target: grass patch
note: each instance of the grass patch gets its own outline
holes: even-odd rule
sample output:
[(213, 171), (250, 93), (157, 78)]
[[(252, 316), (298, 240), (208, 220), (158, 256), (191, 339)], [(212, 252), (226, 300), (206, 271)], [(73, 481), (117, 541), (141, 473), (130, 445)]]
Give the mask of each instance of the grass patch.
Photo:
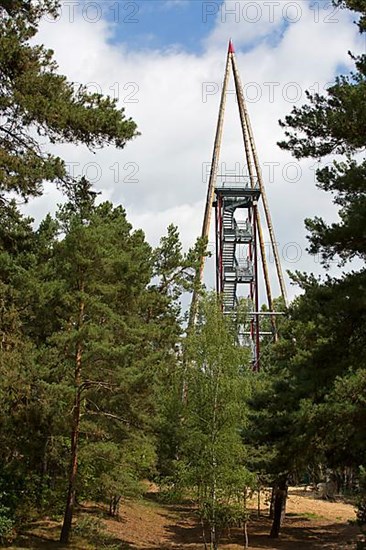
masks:
[(306, 513), (301, 513), (297, 514), (298, 516), (308, 518), (306, 519), (320, 520), (327, 519), (323, 516), (312, 512), (304, 512)]
[(72, 531), (72, 541), (78, 538), (82, 538), (88, 541), (92, 548), (98, 550), (129, 550), (130, 547), (127, 544), (120, 541), (108, 533), (101, 519), (97, 517), (89, 515), (82, 515), (78, 520)]

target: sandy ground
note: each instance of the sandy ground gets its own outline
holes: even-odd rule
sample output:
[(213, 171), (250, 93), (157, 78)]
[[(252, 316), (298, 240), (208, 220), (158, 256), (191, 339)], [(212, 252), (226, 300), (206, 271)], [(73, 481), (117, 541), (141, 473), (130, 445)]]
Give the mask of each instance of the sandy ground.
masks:
[[(250, 549), (283, 550), (354, 550), (358, 531), (356, 526), (350, 525), (349, 520), (355, 520), (355, 513), (352, 505), (341, 502), (329, 502), (314, 498), (312, 494), (294, 488), (290, 490), (287, 508), (287, 516), (282, 529), (281, 538), (275, 541), (269, 538), (271, 523), (268, 517), (268, 510), (263, 502), (259, 519), (254, 509), (248, 528)], [(144, 500), (126, 503), (121, 507), (119, 520), (109, 519), (103, 510), (92, 505), (84, 506), (81, 514), (102, 517), (106, 529), (113, 539), (114, 547), (120, 550), (178, 550), (182, 549), (203, 550), (202, 531), (194, 511), (189, 505), (162, 505), (158, 503), (155, 492), (151, 491)], [(28, 548), (49, 550), (63, 548), (56, 542), (61, 528), (59, 523), (45, 520), (34, 525), (31, 531), (25, 534), (10, 548), (14, 550)], [(242, 530), (236, 529), (231, 532), (230, 537), (225, 538), (220, 546), (224, 550), (238, 550), (244, 547), (244, 540)], [(90, 544), (83, 540), (74, 539), (70, 550), (101, 550), (100, 545)]]
[[(250, 549), (261, 548), (271, 550), (281, 549), (288, 550), (337, 550), (354, 548), (354, 544), (358, 531), (356, 527), (349, 525), (348, 521), (356, 518), (353, 506), (340, 502), (331, 502), (315, 499), (313, 495), (295, 489), (291, 489), (287, 506), (287, 515), (280, 540), (276, 541), (269, 539), (268, 534), (270, 530), (271, 522), (268, 518), (268, 511), (263, 504), (261, 517), (257, 519), (255, 511), (248, 527)], [(148, 550), (159, 549), (164, 550), (188, 548), (194, 550), (203, 549), (202, 532), (191, 508), (182, 506), (159, 506), (152, 500), (141, 505), (135, 503), (121, 508), (121, 522), (107, 521), (108, 528), (117, 538), (121, 538), (133, 549), (143, 549)], [(243, 534), (241, 530), (233, 530), (230, 538), (223, 541), (222, 548), (226, 550), (236, 550), (243, 547)]]

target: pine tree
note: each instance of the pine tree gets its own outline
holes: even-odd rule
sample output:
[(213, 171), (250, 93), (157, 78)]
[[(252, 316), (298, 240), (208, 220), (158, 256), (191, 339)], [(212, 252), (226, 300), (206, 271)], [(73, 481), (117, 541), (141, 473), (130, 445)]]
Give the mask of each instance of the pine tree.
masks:
[[(320, 464), (335, 470), (350, 466), (357, 469), (364, 452), (364, 433), (359, 422), (352, 430), (345, 429), (352, 419), (363, 418), (362, 405), (353, 395), (352, 388), (364, 378), (365, 363), (363, 357), (365, 325), (365, 302), (366, 273), (363, 264), (360, 270), (334, 279), (328, 277), (322, 282), (311, 275), (295, 274), (293, 279), (304, 290), (304, 294), (295, 300), (289, 311), (289, 320), (284, 329), (283, 340), (274, 347), (267, 391), (263, 391), (262, 402), (270, 395), (275, 397), (264, 416), (265, 439), (274, 442), (277, 456), (270, 463), (270, 468), (282, 477), (297, 474), (301, 475)], [(333, 194), (335, 203), (339, 208), (340, 221), (329, 225), (319, 218), (305, 221), (309, 232), (310, 253), (321, 254), (325, 267), (336, 258), (341, 266), (354, 258), (365, 260), (366, 219), (365, 214), (365, 162), (358, 157), (366, 145), (364, 129), (366, 118), (364, 99), (366, 88), (365, 55), (354, 58), (356, 70), (351, 75), (338, 77), (325, 96), (308, 94), (309, 104), (294, 110), (282, 123), (287, 139), (279, 145), (292, 152), (297, 159), (314, 158), (320, 160), (330, 154), (344, 155), (342, 160), (317, 170), (318, 187)], [(358, 24), (361, 33), (365, 31), (365, 5), (357, 0), (340, 0), (333, 3), (362, 12)], [(278, 536), (280, 522), (278, 517), (272, 531), (273, 536)], [(337, 428), (333, 427), (335, 415), (338, 416)]]
[[(335, 204), (340, 207), (339, 213), (340, 221), (329, 225), (319, 218), (312, 220), (306, 220), (306, 225), (310, 232), (310, 253), (321, 253), (325, 264), (336, 257), (343, 263), (354, 258), (365, 260), (366, 224), (366, 161), (359, 160), (358, 154), (364, 150), (366, 142), (365, 134), (366, 112), (364, 99), (366, 92), (366, 55), (355, 57), (351, 55), (355, 63), (355, 70), (351, 75), (337, 77), (334, 85), (328, 88), (326, 96), (307, 93), (310, 104), (299, 108), (294, 108), (292, 113), (281, 124), (285, 129), (287, 140), (280, 143), (281, 148), (291, 151), (297, 159), (312, 158), (320, 160), (328, 155), (334, 154), (343, 155), (343, 161), (334, 161), (331, 166), (320, 167), (316, 173), (319, 188), (333, 194)], [(361, 33), (366, 31), (365, 26), (366, 10), (364, 2), (355, 0), (341, 0), (336, 3), (348, 8), (361, 11), (361, 18), (358, 24)]]
[(42, 144), (47, 139), (50, 144), (64, 143), (83, 144), (92, 150), (110, 143), (121, 149), (136, 134), (136, 123), (125, 117), (124, 109), (118, 109), (116, 100), (94, 93), (89, 93), (84, 85), (77, 88), (62, 75), (57, 72), (57, 65), (53, 57), (53, 52), (42, 46), (33, 46), (31, 41), (37, 33), (40, 20), (44, 15), (56, 17), (59, 7), (58, 0), (42, 0), (38, 2), (0, 0), (0, 14), (2, 25), (0, 31), (0, 66), (1, 70), (0, 109), (2, 120), (0, 131), (0, 196), (3, 200), (9, 192), (16, 193), (25, 198), (41, 194), (44, 181), (55, 182), (67, 188), (74, 183), (73, 178), (67, 173), (64, 161), (59, 157), (46, 151)]

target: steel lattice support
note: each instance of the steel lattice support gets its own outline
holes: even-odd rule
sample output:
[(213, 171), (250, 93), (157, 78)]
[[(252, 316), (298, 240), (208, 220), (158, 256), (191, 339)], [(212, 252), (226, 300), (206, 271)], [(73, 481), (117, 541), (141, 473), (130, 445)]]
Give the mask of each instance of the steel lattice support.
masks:
[[(225, 177), (221, 182), (216, 184), (215, 191), (216, 199), (214, 203), (215, 211), (216, 241), (216, 284), (217, 292), (221, 297), (224, 314), (230, 314), (234, 312), (237, 306), (238, 286), (247, 284), (254, 312), (259, 312), (258, 265), (257, 226), (257, 204), (260, 197), (260, 190), (258, 186), (252, 187), (249, 183), (233, 181)], [(260, 343), (259, 314), (251, 318), (250, 337), (253, 353), (253, 363), (255, 371), (259, 369)]]

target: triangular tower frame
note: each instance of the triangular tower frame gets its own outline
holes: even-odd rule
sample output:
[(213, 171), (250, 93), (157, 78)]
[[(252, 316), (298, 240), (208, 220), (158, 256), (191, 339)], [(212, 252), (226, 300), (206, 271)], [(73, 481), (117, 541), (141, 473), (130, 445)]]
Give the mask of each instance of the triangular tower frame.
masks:
[[(286, 307), (288, 302), (285, 283), (268, 201), (252, 128), (237, 64), (234, 46), (230, 39), (228, 50), (213, 152), (202, 230), (202, 237), (208, 241), (213, 207), (215, 208), (216, 268), (216, 283), (217, 291), (222, 297), (223, 309), (226, 314), (235, 310), (237, 284), (248, 284), (250, 288), (250, 295), (254, 307), (249, 334), (253, 345), (253, 361), (255, 370), (259, 370), (260, 358), (260, 318), (258, 288), (258, 268), (260, 252), (269, 311), (271, 316), (274, 339), (277, 335), (273, 299), (261, 218), (257, 203), (262, 200), (265, 221), (268, 231), (281, 293)], [(231, 73), (233, 74), (248, 173), (248, 178), (240, 181), (230, 181), (230, 177), (218, 173), (228, 88)], [(240, 265), (236, 257), (236, 248), (242, 245), (246, 245), (248, 253), (245, 265)], [(191, 305), (190, 322), (195, 320), (198, 295), (194, 292)], [(247, 215), (244, 225), (237, 222), (235, 215), (236, 209), (244, 209)], [(202, 283), (205, 260), (205, 256), (202, 256), (197, 277)]]

